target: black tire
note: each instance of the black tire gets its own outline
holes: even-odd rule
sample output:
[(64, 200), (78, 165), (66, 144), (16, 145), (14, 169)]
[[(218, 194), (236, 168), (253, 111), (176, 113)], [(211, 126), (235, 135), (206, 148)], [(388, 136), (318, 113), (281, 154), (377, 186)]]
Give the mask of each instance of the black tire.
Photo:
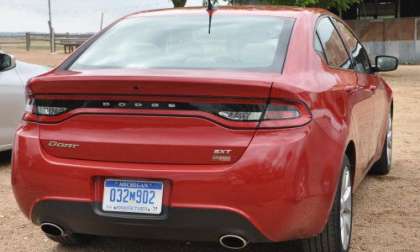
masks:
[[(349, 251), (351, 238), (352, 222), (352, 211), (350, 211), (350, 223), (348, 240), (347, 245), (343, 245), (341, 234), (341, 223), (340, 219), (341, 203), (340, 205), (341, 198), (341, 194), (343, 182), (343, 177), (347, 170), (348, 170), (350, 178), (351, 180), (351, 166), (348, 157), (346, 156), (342, 165), (342, 172), (339, 184), (333, 206), (330, 215), (328, 222), (325, 227), (322, 233), (315, 237), (301, 241), (301, 247), (303, 252), (345, 252)], [(352, 209), (352, 197), (350, 197), (350, 209)]]
[(89, 243), (93, 238), (92, 236), (77, 234), (73, 234), (62, 236), (54, 236), (46, 234), (45, 234), (49, 239), (62, 245), (68, 247), (81, 246)]
[[(377, 175), (386, 175), (390, 173), (392, 164), (392, 117), (391, 112), (388, 116), (387, 127), (387, 131), (381, 157), (380, 158), (372, 167), (370, 171), (370, 174)], [(391, 135), (389, 138), (389, 131)], [(390, 150), (387, 149), (390, 148)]]

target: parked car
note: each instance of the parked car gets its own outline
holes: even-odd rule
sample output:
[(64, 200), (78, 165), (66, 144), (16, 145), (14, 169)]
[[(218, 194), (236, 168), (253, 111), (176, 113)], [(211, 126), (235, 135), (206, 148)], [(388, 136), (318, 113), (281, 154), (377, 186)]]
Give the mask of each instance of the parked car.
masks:
[(12, 146), (13, 138), (17, 127), (23, 116), (25, 104), (25, 86), (28, 79), (47, 71), (47, 68), (22, 62), (16, 62), (13, 56), (12, 56), (0, 51), (0, 152), (3, 151), (10, 150)]
[(375, 65), (371, 65), (365, 48), (345, 23), (329, 12), (317, 9), (240, 7), (219, 9), (213, 13), (213, 23), (209, 32), (205, 9), (165, 10), (132, 14), (109, 27), (81, 47), (61, 65), (50, 73), (32, 79), (28, 86), (28, 101), (23, 125), (17, 131), (14, 154), (12, 179), (15, 196), (23, 212), (53, 240), (66, 245), (78, 244), (91, 236), (116, 236), (197, 241), (219, 241), (225, 248), (242, 249), (248, 244), (300, 240), (304, 251), (349, 251), (352, 226), (352, 194), (369, 171), (381, 174), (387, 174), (391, 167), (393, 102), (392, 89), (376, 72), (396, 70), (399, 61), (394, 57), (377, 56)]

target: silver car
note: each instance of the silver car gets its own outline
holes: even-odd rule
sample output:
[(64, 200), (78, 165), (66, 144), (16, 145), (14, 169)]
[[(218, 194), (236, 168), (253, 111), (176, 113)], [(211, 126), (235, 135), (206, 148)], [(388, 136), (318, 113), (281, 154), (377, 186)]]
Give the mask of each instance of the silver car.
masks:
[(13, 137), (17, 126), (23, 114), (25, 103), (25, 86), (27, 81), (31, 78), (47, 71), (47, 67), (24, 63), (25, 62), (16, 61), (13, 56), (0, 51), (0, 152), (12, 149)]

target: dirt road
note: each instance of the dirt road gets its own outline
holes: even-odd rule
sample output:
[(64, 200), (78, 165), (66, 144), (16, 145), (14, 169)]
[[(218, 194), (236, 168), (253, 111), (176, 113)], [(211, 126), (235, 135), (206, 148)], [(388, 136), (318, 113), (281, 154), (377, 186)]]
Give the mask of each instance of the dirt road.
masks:
[[(395, 92), (395, 136), (393, 169), (390, 175), (385, 177), (369, 177), (362, 183), (355, 196), (355, 214), (352, 247), (352, 251), (420, 251), (420, 117), (420, 66), (407, 66), (394, 73), (383, 75), (391, 82)], [(212, 244), (189, 244), (173, 242), (157, 242), (114, 239), (96, 239), (89, 247), (68, 249), (57, 245), (44, 238), (40, 231), (22, 216), (14, 200), (10, 185), (10, 165), (7, 157), (3, 157), (0, 166), (0, 251), (67, 251), (71, 252), (88, 251), (154, 251), (218, 251), (219, 247)], [(272, 246), (256, 247), (251, 247), (246, 251), (294, 251), (293, 247), (288, 246), (284, 249), (279, 249)]]

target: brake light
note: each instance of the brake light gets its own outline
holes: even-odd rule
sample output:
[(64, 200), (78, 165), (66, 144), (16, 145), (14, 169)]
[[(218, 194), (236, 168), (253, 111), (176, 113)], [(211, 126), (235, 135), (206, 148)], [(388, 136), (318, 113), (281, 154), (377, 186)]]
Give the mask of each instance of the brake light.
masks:
[(37, 105), (35, 100), (29, 98), (26, 103), (25, 110), (26, 113), (30, 113), (35, 115), (44, 116), (54, 116), (62, 114), (69, 110), (65, 107), (43, 106)]
[(295, 119), (299, 117), (300, 117), (301, 113), (297, 107), (292, 105), (274, 104), (270, 104), (267, 108), (264, 116), (264, 120), (278, 120)]
[(38, 122), (55, 122), (56, 116), (62, 115), (77, 107), (71, 107), (66, 105), (65, 102), (51, 100), (49, 101), (42, 100), (38, 100), (27, 94), (25, 112), (23, 119), (27, 121)]
[(295, 127), (302, 126), (310, 122), (311, 118), (311, 114), (308, 109), (303, 103), (293, 102), (286, 102), (274, 100), (273, 99), (267, 107), (262, 120), (261, 119), (260, 128), (276, 128)]
[(33, 111), (34, 105), (34, 101), (35, 101), (30, 88), (28, 87), (30, 86), (26, 86), (25, 91), (25, 97), (26, 101), (24, 114), (23, 119), (23, 120), (28, 121), (35, 121), (33, 117), (34, 117)]

